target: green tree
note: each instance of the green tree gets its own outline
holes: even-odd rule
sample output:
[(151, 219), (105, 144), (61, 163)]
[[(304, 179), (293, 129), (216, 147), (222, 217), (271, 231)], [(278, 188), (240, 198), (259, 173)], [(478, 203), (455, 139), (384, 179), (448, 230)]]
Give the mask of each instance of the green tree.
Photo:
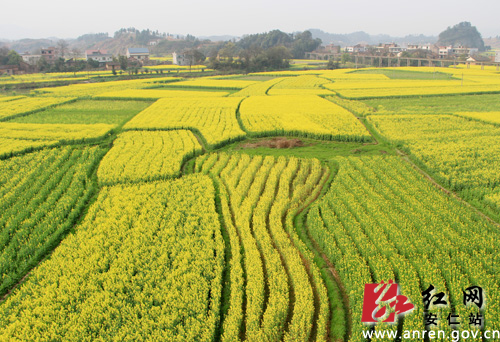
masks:
[(318, 38), (314, 40), (310, 31), (304, 31), (304, 32), (296, 35), (293, 44), (292, 42), (291, 52), (294, 58), (304, 58), (306, 52), (311, 52), (318, 48), (321, 44), (322, 40)]
[(55, 62), (53, 66), (54, 67), (54, 71), (58, 72), (62, 72), (66, 71), (65, 62), (64, 58), (60, 57), (55, 61)]
[(41, 71), (47, 71), (50, 67), (50, 66), (46, 59), (42, 57), (37, 62), (37, 68)]
[(8, 53), (8, 59), (7, 64), (12, 65), (20, 65), (20, 64), (23, 60), (21, 56), (15, 51), (14, 50), (10, 50)]
[(206, 58), (204, 54), (200, 51), (197, 49), (191, 49), (187, 51), (186, 50), (185, 54), (188, 58), (190, 62), (190, 66), (193, 65), (197, 65), (202, 63)]
[(89, 67), (94, 68), (98, 68), (99, 66), (99, 62), (94, 60), (91, 58), (87, 60), (87, 63)]
[(5, 47), (1, 47), (0, 50), (0, 65), (4, 65), (8, 63), (9, 57), (9, 49)]
[(123, 70), (127, 70), (128, 66), (128, 60), (126, 56), (119, 55), (118, 59), (120, 66), (121, 69)]
[(237, 55), (237, 49), (236, 45), (232, 42), (227, 42), (225, 46), (221, 49), (219, 51), (219, 56), (225, 58), (227, 58), (231, 63), (233, 59), (233, 57)]
[(270, 48), (265, 51), (265, 55), (267, 59), (268, 66), (274, 69), (280, 69), (289, 67), (289, 61), (292, 56), (290, 52), (286, 47), (282, 46), (276, 46)]
[(343, 53), (341, 57), (341, 62), (342, 64), (346, 64), (346, 63), (351, 61), (351, 57), (350, 54), (346, 53)]
[(326, 68), (330, 70), (337, 69), (339, 68), (338, 62), (335, 62), (331, 59), (330, 58), (327, 64), (327, 67)]

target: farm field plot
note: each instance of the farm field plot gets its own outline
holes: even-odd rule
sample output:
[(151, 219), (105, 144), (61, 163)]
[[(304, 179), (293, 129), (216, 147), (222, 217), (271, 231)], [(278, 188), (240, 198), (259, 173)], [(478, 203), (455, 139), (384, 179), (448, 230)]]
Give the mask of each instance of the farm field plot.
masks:
[(110, 77), (114, 76), (111, 70), (109, 71), (99, 70), (101, 71), (90, 71), (68, 72), (64, 72), (42, 73), (32, 74), (12, 75), (8, 77), (4, 77), (0, 78), (0, 85), (25, 84), (42, 84), (49, 83), (53, 84), (58, 82), (77, 81), (82, 81), (89, 80), (95, 78), (99, 78)]
[[(243, 155), (211, 154), (197, 158), (196, 171), (210, 174), (219, 183), (222, 211), (231, 246), (230, 275), (231, 290), (227, 312), (223, 318), (222, 341), (236, 341), (243, 333), (248, 341), (305, 341), (311, 339), (325, 340), (327, 332), (329, 307), (326, 289), (309, 252), (293, 230), (293, 215), (308, 198), (317, 194), (328, 172), (318, 160), (306, 160)], [(313, 324), (317, 326), (316, 337), (311, 336)], [(321, 304), (315, 305), (315, 295)], [(243, 312), (243, 300), (247, 305)], [(295, 300), (290, 302), (290, 294)]]
[(24, 96), (0, 96), (0, 103), (3, 102), (5, 102), (17, 100), (24, 98), (26, 97)]
[[(497, 286), (499, 279), (494, 265), (498, 264), (498, 228), (482, 218), (471, 209), (439, 191), (429, 183), (408, 164), (397, 157), (375, 157), (359, 158), (349, 157), (338, 160), (339, 170), (327, 194), (310, 209), (307, 221), (308, 231), (332, 262), (348, 292), (353, 328), (351, 341), (364, 341), (362, 330), (369, 328), (360, 322), (363, 302), (363, 284), (376, 283), (390, 279), (398, 279), (399, 284), (404, 284), (402, 290), (408, 298), (415, 298), (416, 310), (406, 316), (403, 325), (403, 330), (424, 330), (424, 314), (420, 303), (421, 293), (431, 284), (445, 293), (458, 316), (467, 317), (478, 312), (477, 306), (466, 306), (462, 304), (463, 290), (472, 285), (481, 284), (488, 294), (491, 305), (483, 313), (485, 317), (498, 317), (498, 306), (491, 304), (498, 302)], [(430, 311), (439, 316), (440, 323), (435, 329), (451, 331), (446, 321), (450, 307), (431, 306)], [(499, 329), (497, 320), (486, 319), (485, 329)], [(457, 328), (466, 330), (472, 328), (465, 325)]]
[(484, 94), (482, 95), (464, 95), (425, 97), (404, 98), (376, 99), (363, 100), (362, 102), (376, 109), (373, 114), (450, 114), (458, 112), (479, 112), (500, 111), (500, 94)]
[(125, 129), (165, 130), (180, 129), (193, 129), (200, 133), (209, 146), (216, 146), (245, 136), (245, 132), (240, 128), (236, 116), (236, 111), (243, 98), (179, 98), (177, 99), (161, 99), (140, 113), (124, 126)]
[(486, 122), (496, 124), (500, 124), (500, 112), (496, 111), (498, 112), (456, 112), (455, 114), (463, 117), (472, 119)]
[[(204, 70), (212, 70), (210, 69), (209, 69), (204, 65), (182, 66), (178, 65), (177, 65), (170, 64), (166, 65), (146, 66), (145, 69), (156, 70), (185, 71), (194, 72), (198, 72)], [(172, 57), (168, 58), (156, 58), (152, 57), (151, 60), (166, 61), (172, 61)]]
[(199, 175), (173, 181), (103, 188), (82, 224), (77, 227), (75, 233), (67, 237), (48, 260), (35, 269), (32, 276), (0, 306), (0, 340), (50, 339), (55, 336), (68, 341), (80, 341), (89, 339), (114, 340), (140, 339), (163, 340), (212, 341), (215, 334), (220, 306), (221, 281), (224, 253), (219, 221), (215, 208), (213, 184), (209, 177)]
[[(303, 342), (428, 341), (432, 338), (405, 338), (404, 331), (445, 332), (440, 342), (452, 340), (452, 334), (500, 330), (500, 255), (500, 154), (500, 74), (493, 68), (376, 68), (297, 71), (287, 70), (245, 74), (210, 73), (211, 77), (200, 77), (200, 68), (188, 76), (188, 69), (161, 65), (151, 77), (148, 72), (130, 80), (108, 81), (97, 73), (85, 83), (34, 90), (25, 95), (10, 92), (0, 97), (0, 108), (15, 108), (0, 112), (0, 341), (110, 341)], [(393, 281), (398, 289), (393, 302), (379, 306), (370, 289)], [(432, 286), (446, 303), (426, 303), (425, 293)], [(471, 288), (481, 294), (482, 302), (464, 303)], [(33, 75), (33, 80), (64, 79), (70, 75)], [(187, 79), (159, 75), (178, 69)], [(387, 304), (402, 312), (412, 307), (404, 316), (387, 312)], [(377, 338), (370, 333), (394, 333), (398, 338)], [(394, 323), (379, 322), (374, 316), (385, 313)], [(472, 88), (491, 91), (499, 93), (466, 94)], [(461, 322), (454, 327), (447, 322), (450, 317)], [(426, 324), (431, 314), (436, 324)]]
[(96, 124), (100, 123), (114, 125), (119, 125), (123, 124), (135, 115), (150, 105), (150, 102), (140, 101), (109, 101), (82, 100), (58, 106), (44, 111), (29, 115), (15, 118), (8, 122), (47, 124)]
[(103, 93), (94, 97), (99, 98), (120, 99), (145, 99), (156, 100), (162, 98), (192, 97), (223, 97), (228, 95), (230, 93), (224, 92), (207, 91), (185, 90), (176, 90), (164, 88), (165, 89), (142, 89), (124, 90), (108, 92)]
[(257, 135), (298, 135), (314, 137), (329, 140), (354, 141), (370, 141), (370, 134), (366, 129), (353, 115), (343, 108), (317, 96), (311, 95), (291, 96), (255, 96), (245, 99), (240, 106), (241, 120), (244, 127), (251, 133)]
[(379, 73), (372, 73), (356, 72), (356, 70), (348, 69), (338, 69), (334, 70), (322, 71), (317, 75), (334, 82), (350, 80), (351, 81), (359, 82), (363, 81), (388, 80), (389, 78), (381, 72)]
[(422, 80), (448, 80), (453, 79), (454, 76), (450, 69), (438, 69), (441, 70), (446, 70), (446, 72), (440, 71), (436, 71), (432, 68), (421, 67), (417, 69), (409, 67), (405, 68), (391, 68), (375, 69), (359, 70), (349, 73), (349, 76), (359, 75), (363, 74), (368, 75), (383, 75), (390, 79)]
[(255, 83), (229, 96), (233, 97), (237, 97), (258, 96), (262, 96), (267, 95), (270, 88), (287, 78), (278, 77), (274, 78), (260, 82)]
[(30, 150), (44, 146), (53, 146), (64, 143), (91, 141), (104, 137), (113, 129), (113, 125), (101, 124), (88, 125), (80, 124), (29, 124), (5, 122), (0, 124), (0, 140), (2, 143), (0, 146), (0, 157), (10, 156), (16, 153)]
[(49, 252), (53, 249), (72, 227), (84, 209), (89, 198), (96, 190), (96, 182), (92, 181), (89, 176), (103, 154), (103, 150), (95, 147), (78, 149), (66, 147), (59, 149), (50, 149), (0, 161), (0, 241), (0, 296), (2, 296)]
[[(342, 97), (352, 99), (362, 99), (392, 97), (419, 96), (458, 94), (465, 94), (500, 93), (500, 80), (494, 73), (487, 71), (483, 71), (480, 75), (475, 72), (459, 72), (450, 68), (435, 68), (432, 80), (429, 76), (433, 73), (427, 71), (429, 78), (420, 77), (412, 76), (419, 73), (423, 75), (425, 72), (420, 72), (418, 68), (398, 68), (398, 70), (390, 69), (382, 69), (378, 71), (384, 73), (385, 79), (376, 79), (368, 80), (361, 78), (370, 74), (356, 72), (348, 73), (343, 73), (342, 79), (334, 79), (333, 73), (330, 77), (325, 74), (324, 77), (332, 79), (336, 81), (322, 86), (334, 91)], [(385, 75), (394, 75), (398, 73), (402, 75), (411, 75), (399, 78), (395, 77), (391, 78)]]
[(156, 84), (179, 81), (182, 78), (169, 77), (161, 79), (157, 78), (153, 79), (148, 79), (128, 80), (104, 82), (93, 83), (75, 84), (67, 86), (46, 88), (42, 88), (32, 91), (33, 94), (40, 96), (48, 96), (59, 97), (63, 96), (70, 97), (91, 97), (106, 92), (117, 91), (131, 89), (140, 89), (150, 87)]
[(57, 140), (41, 140), (17, 139), (6, 138), (0, 137), (0, 159), (4, 159), (21, 153), (28, 152), (50, 146), (57, 146), (60, 142)]
[[(465, 94), (500, 93), (500, 84), (469, 84), (461, 86), (459, 82), (451, 85), (438, 85), (433, 83), (441, 81), (423, 81), (419, 84), (414, 84), (415, 81), (395, 81), (391, 84), (381, 84), (377, 82), (372, 86), (365, 88), (362, 84), (358, 90), (354, 88), (349, 89), (343, 88), (341, 84), (329, 85), (325, 85), (325, 87), (334, 91), (343, 97), (351, 99), (361, 99), (385, 97), (411, 96), (434, 95), (459, 94)], [(347, 85), (350, 88), (352, 85)]]
[(453, 190), (460, 191), (465, 198), (482, 207), (487, 208), (489, 213), (495, 217), (499, 216), (499, 203), (491, 203), (485, 196), (500, 192), (500, 174), (496, 171), (500, 166), (500, 157), (496, 147), (500, 142), (500, 128), (489, 124), (461, 117), (449, 115), (408, 115), (371, 115), (368, 119), (383, 135), (392, 141), (398, 143), (428, 168), (440, 181)]
[(112, 125), (104, 124), (95, 124), (91, 125), (81, 124), (29, 124), (4, 122), (0, 124), (0, 136), (5, 138), (16, 139), (41, 140), (52, 140), (69, 141), (91, 139), (101, 137), (110, 131), (113, 127)]
[(226, 89), (234, 89), (239, 90), (254, 84), (258, 81), (244, 80), (225, 79), (205, 78), (199, 78), (199, 79), (176, 82), (173, 86), (177, 87), (194, 88), (203, 88)]
[(457, 84), (453, 86), (443, 86), (421, 85), (419, 89), (412, 88), (406, 84), (407, 88), (396, 86), (389, 88), (380, 88), (368, 90), (364, 89), (334, 90), (339, 94), (344, 97), (352, 99), (361, 99), (379, 97), (408, 96), (431, 95), (462, 94), (476, 94), (493, 93), (497, 94), (500, 93), (500, 84), (482, 84), (461, 86)]
[(312, 75), (303, 75), (305, 76), (289, 77), (285, 78), (284, 80), (278, 83), (271, 88), (268, 93), (270, 95), (303, 95), (308, 94), (313, 95), (332, 94), (332, 92), (321, 87), (325, 84), (330, 83), (329, 80)]
[(202, 151), (202, 147), (190, 131), (182, 130), (176, 130), (174, 131), (130, 131), (121, 133), (116, 139), (112, 148), (106, 155), (99, 166), (98, 173), (99, 182), (103, 184), (110, 184), (120, 182), (132, 182), (171, 177), (179, 175), (182, 164), (186, 159)]
[(20, 98), (8, 101), (0, 101), (0, 121), (4, 121), (6, 119), (21, 115), (26, 114), (45, 109), (46, 108), (71, 101), (75, 98), (52, 98), (48, 97), (44, 98), (29, 97)]

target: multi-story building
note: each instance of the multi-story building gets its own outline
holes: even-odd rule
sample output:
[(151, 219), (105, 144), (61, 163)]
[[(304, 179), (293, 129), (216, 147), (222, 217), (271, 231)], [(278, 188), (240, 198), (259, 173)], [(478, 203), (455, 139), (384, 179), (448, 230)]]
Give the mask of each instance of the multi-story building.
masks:
[(188, 56), (184, 54), (179, 54), (175, 52), (172, 53), (173, 59), (173, 64), (177, 65), (184, 66), (190, 65), (191, 62)]
[(51, 63), (55, 62), (56, 58), (56, 48), (54, 47), (48, 47), (50, 48), (41, 49), (41, 55), (47, 62)]

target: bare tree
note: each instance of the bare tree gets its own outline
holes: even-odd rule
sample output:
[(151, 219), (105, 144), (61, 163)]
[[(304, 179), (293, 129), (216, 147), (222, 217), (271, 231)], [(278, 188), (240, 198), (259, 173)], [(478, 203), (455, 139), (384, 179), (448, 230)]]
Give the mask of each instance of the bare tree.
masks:
[(81, 56), (81, 50), (75, 47), (71, 49), (71, 57), (73, 58), (77, 58)]
[(63, 57), (64, 58), (67, 52), (69, 44), (64, 40), (62, 40), (62, 39), (58, 41), (57, 46), (57, 50), (59, 57)]

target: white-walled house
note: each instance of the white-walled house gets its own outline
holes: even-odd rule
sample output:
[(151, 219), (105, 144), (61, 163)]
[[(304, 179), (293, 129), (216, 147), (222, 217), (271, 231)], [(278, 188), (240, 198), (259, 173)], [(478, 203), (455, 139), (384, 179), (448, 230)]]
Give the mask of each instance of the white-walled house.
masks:
[(184, 54), (178, 54), (175, 52), (172, 53), (173, 59), (173, 64), (175, 65), (186, 66), (190, 65), (190, 60), (188, 56)]
[(112, 61), (113, 60), (113, 56), (112, 54), (108, 54), (107, 51), (103, 50), (86, 50), (85, 54), (87, 62), (89, 60), (93, 60), (100, 63), (107, 63)]

